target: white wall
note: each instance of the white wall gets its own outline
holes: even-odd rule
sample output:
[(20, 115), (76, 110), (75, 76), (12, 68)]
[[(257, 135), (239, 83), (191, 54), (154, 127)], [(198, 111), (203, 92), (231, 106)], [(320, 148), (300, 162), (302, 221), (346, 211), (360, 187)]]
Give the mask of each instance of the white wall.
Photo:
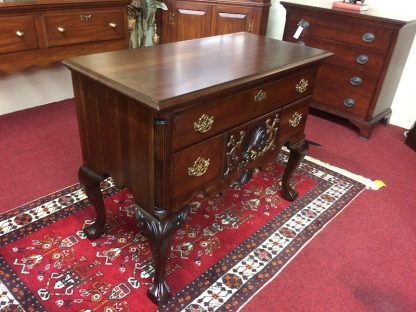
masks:
[[(414, 40), (402, 76), (392, 103), (392, 109), (393, 113), (390, 120), (390, 123), (408, 129), (411, 127), (416, 120), (416, 88), (413, 81), (416, 68), (416, 40)], [(278, 39), (282, 39), (285, 20), (285, 9), (279, 4), (280, 0), (272, 0), (272, 5), (270, 12), (266, 36)], [(373, 8), (379, 8), (388, 7), (390, 10), (393, 2), (395, 8), (400, 8), (410, 15), (414, 19), (416, 20), (416, 3), (408, 0), (397, 0), (393, 1), (389, 0), (366, 0), (365, 3), (368, 4)], [(331, 3), (333, 0), (302, 0), (302, 2), (306, 4), (315, 2), (327, 3)], [(290, 2), (292, 0), (286, 0)]]
[(10, 74), (0, 74), (0, 115), (36, 106), (54, 102), (73, 97), (73, 92), (70, 71), (62, 66), (58, 65), (47, 69), (30, 69), (20, 73)]

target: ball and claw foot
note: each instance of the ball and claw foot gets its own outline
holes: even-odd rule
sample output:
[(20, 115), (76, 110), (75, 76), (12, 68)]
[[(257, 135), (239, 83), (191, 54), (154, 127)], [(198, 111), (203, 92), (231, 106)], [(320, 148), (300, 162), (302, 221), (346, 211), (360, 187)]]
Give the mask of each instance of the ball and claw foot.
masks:
[(95, 223), (84, 228), (83, 231), (87, 238), (91, 240), (93, 240), (103, 235), (105, 231), (104, 230), (104, 226), (99, 226)]
[(295, 189), (291, 188), (286, 189), (288, 190), (282, 191), (281, 196), (285, 199), (289, 201), (293, 201), (298, 197), (298, 193)]
[(148, 288), (147, 294), (150, 300), (154, 303), (158, 305), (166, 302), (170, 296), (170, 290), (166, 282), (162, 281), (163, 282), (153, 284)]

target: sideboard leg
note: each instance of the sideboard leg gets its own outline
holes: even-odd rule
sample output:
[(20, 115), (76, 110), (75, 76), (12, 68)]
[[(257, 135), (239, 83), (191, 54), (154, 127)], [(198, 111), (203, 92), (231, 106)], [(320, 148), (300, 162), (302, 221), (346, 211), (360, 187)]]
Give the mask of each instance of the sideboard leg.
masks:
[(300, 164), (304, 157), (306, 153), (308, 148), (308, 144), (306, 140), (303, 140), (295, 144), (288, 146), (290, 153), (289, 157), (282, 179), (282, 197), (287, 200), (292, 201), (296, 199), (298, 195), (298, 193), (295, 189), (291, 187), (290, 182), (293, 174)]
[(144, 228), (144, 230), (150, 241), (150, 245), (154, 259), (155, 271), (154, 278), (152, 284), (149, 288), (147, 293), (149, 298), (156, 304), (160, 304), (166, 302), (170, 295), (170, 291), (165, 279), (167, 254), (174, 232), (180, 227), (186, 219), (189, 210), (189, 206), (187, 206), (169, 216), (163, 220), (159, 220), (147, 212), (142, 208), (136, 205), (134, 209), (136, 217), (140, 226)]
[(80, 183), (84, 188), (88, 198), (94, 207), (96, 214), (96, 218), (95, 223), (85, 228), (84, 227), (84, 232), (89, 239), (94, 239), (99, 237), (104, 234), (104, 229), (106, 217), (105, 212), (105, 208), (102, 193), (100, 187), (100, 182), (106, 178), (97, 174), (91, 170), (86, 166), (83, 165), (79, 168), (78, 175)]

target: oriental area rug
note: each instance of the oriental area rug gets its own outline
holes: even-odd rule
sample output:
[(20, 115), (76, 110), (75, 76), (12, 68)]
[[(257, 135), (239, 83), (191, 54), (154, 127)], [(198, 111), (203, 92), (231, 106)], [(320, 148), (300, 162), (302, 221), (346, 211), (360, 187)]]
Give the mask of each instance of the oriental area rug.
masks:
[(171, 246), (166, 277), (172, 296), (167, 303), (158, 307), (148, 299), (146, 293), (154, 272), (151, 253), (146, 238), (137, 224), (133, 211), (134, 203), (128, 189), (117, 190), (110, 179), (105, 180), (102, 185), (107, 211), (107, 230), (105, 235), (93, 241), (87, 240), (82, 229), (93, 222), (95, 213), (81, 187), (74, 185), (17, 208), (0, 216), (0, 311), (7, 311), (228, 311), (238, 310), (271, 279), (278, 278), (278, 274), (315, 235), (359, 194), (366, 188), (365, 183), (342, 173), (336, 172), (312, 159), (306, 159), (292, 180), (300, 195), (293, 203), (280, 198), (281, 178), (288, 155), (282, 152), (276, 162), (264, 170), (256, 173), (244, 187), (232, 187), (221, 196), (210, 198), (195, 194), (191, 202), (191, 210), (183, 227), (177, 231)]

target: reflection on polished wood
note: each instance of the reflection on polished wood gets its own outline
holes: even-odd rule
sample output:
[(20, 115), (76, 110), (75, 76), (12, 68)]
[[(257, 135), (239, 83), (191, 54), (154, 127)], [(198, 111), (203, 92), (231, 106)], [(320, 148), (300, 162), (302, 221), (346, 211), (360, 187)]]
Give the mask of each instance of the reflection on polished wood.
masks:
[[(252, 172), (275, 160), (282, 146), (287, 145), (291, 151), (283, 179), (283, 196), (292, 201), (298, 195), (289, 182), (306, 151), (304, 129), (316, 73), (321, 62), (332, 54), (322, 51), (247, 33), (227, 35), (161, 45), (150, 48), (104, 53), (74, 58), (63, 62), (72, 72), (84, 165), (81, 166), (79, 178), (96, 210), (97, 218), (95, 224), (85, 230), (90, 239), (100, 235), (105, 231), (105, 209), (99, 191), (99, 183), (104, 177), (111, 176), (118, 187), (129, 187), (137, 206), (135, 211), (139, 224), (149, 238), (155, 262), (155, 277), (148, 293), (150, 299), (156, 303), (165, 302), (169, 295), (169, 289), (165, 281), (166, 254), (173, 234), (186, 218), (190, 196), (197, 191), (204, 191), (207, 195), (224, 191), (233, 181), (243, 185), (250, 179)], [(309, 87), (302, 93), (296, 92), (296, 84), (302, 79), (309, 81)], [(289, 122), (296, 113), (302, 116), (295, 128)], [(255, 99), (261, 89), (268, 95), (259, 102)], [(199, 124), (196, 132), (195, 123)]]

